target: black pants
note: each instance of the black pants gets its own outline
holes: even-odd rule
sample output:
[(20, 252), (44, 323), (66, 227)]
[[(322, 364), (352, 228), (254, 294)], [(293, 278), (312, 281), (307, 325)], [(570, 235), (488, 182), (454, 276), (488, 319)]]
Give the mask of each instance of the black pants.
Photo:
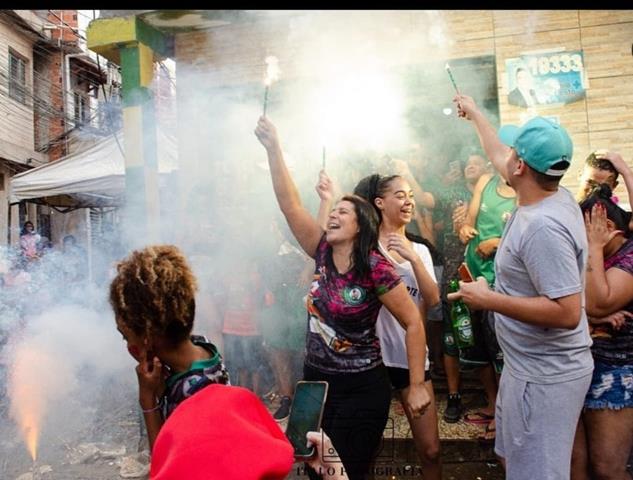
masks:
[(497, 374), (501, 373), (503, 366), (503, 354), (497, 340), (494, 324), (494, 312), (486, 310), (475, 310), (471, 312), (471, 317), (475, 342), (475, 346), (459, 351), (460, 364), (467, 366), (478, 367), (485, 366), (489, 364), (493, 365)]
[[(387, 422), (391, 397), (391, 386), (385, 365), (381, 365), (371, 370), (359, 373), (339, 374), (326, 374), (304, 365), (304, 380), (314, 381), (319, 380), (328, 382), (329, 386), (322, 424), (323, 431), (330, 437), (339, 455), (350, 480), (365, 479), (375, 456), (379, 453), (383, 434)], [(320, 478), (313, 470), (308, 467), (309, 477), (314, 480)], [(332, 462), (332, 467), (339, 471), (342, 465)]]

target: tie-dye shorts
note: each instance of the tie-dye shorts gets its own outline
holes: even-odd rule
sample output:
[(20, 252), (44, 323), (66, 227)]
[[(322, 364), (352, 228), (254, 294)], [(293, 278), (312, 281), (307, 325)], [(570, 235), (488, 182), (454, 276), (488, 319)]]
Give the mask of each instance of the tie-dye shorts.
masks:
[(585, 400), (584, 408), (593, 409), (604, 409), (617, 410), (627, 407), (633, 407), (633, 365), (613, 365), (597, 361), (596, 360), (591, 384)]

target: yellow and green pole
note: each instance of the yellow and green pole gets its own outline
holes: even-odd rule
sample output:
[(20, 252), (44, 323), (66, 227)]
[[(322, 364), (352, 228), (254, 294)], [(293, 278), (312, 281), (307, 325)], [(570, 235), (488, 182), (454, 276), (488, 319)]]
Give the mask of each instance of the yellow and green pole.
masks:
[(153, 64), (157, 59), (169, 55), (171, 47), (169, 37), (143, 22), (139, 17), (133, 16), (93, 20), (90, 24), (87, 32), (88, 48), (121, 66), (125, 170), (125, 231), (131, 246), (137, 247), (143, 244), (153, 243), (160, 240), (159, 221), (158, 165), (154, 100), (150, 87), (153, 77)]

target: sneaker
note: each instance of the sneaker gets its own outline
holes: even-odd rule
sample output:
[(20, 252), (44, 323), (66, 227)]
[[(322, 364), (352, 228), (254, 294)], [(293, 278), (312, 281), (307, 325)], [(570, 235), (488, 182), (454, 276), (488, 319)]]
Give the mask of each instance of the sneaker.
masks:
[(292, 401), (290, 397), (283, 396), (279, 407), (272, 416), (277, 421), (282, 421), (286, 419), (289, 415), (291, 405)]
[(446, 409), (443, 416), (444, 421), (448, 423), (455, 423), (459, 421), (461, 416), (463, 412), (463, 407), (461, 403), (461, 396), (458, 392), (457, 394), (449, 394), (447, 400), (447, 404)]
[(274, 387), (273, 387), (265, 394), (261, 396), (261, 397), (264, 402), (268, 402), (271, 403), (279, 396)]

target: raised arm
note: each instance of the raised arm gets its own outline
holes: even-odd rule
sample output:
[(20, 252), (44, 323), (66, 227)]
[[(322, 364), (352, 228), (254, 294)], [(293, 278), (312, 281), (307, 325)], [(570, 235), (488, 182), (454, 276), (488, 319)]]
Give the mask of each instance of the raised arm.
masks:
[(320, 198), (320, 202), (317, 217), (317, 222), (321, 228), (325, 229), (328, 217), (333, 205), (335, 193), (334, 194), (335, 189), (332, 181), (324, 169), (319, 172), (319, 178), (315, 189)]
[(433, 229), (433, 210), (427, 209), (415, 209), (415, 221), (418, 226), (421, 235), (426, 239), (434, 246), (436, 246), (436, 238), (435, 233)]
[(586, 308), (587, 314), (593, 317), (604, 317), (625, 307), (633, 298), (633, 282), (630, 273), (618, 268), (611, 268), (605, 272), (604, 265), (604, 246), (613, 238), (618, 235), (618, 231), (609, 231), (606, 226), (607, 219), (606, 212), (596, 203), (590, 213), (585, 211), (585, 221), (589, 250), (586, 273)]
[(267, 117), (261, 116), (254, 132), (260, 142), (266, 148), (274, 191), (279, 205), (293, 234), (303, 249), (309, 256), (314, 257), (319, 242), (323, 233), (322, 229), (317, 222), (302, 205), (299, 193), (285, 163), (281, 147), (274, 124)]
[[(606, 154), (597, 156), (597, 158), (603, 158), (609, 160), (622, 177), (624, 181), (627, 192), (629, 204), (633, 209), (633, 172), (624, 160), (621, 155), (615, 152), (607, 152)], [(628, 226), (629, 230), (633, 230), (633, 216)]]
[(493, 176), (490, 174), (483, 174), (477, 182), (473, 191), (473, 196), (469, 204), (467, 213), (462, 226), (459, 232), (460, 241), (464, 244), (467, 244), (478, 233), (475, 226), (481, 203), (481, 198), (484, 187)]
[(426, 339), (422, 315), (411, 298), (404, 284), (400, 283), (388, 292), (378, 297), (398, 321), (405, 330), (405, 340), (410, 380), (410, 389), (406, 401), (411, 411), (416, 415), (423, 414), (430, 403), (430, 397), (424, 385), (424, 372), (426, 356)]
[(435, 208), (435, 200), (433, 194), (424, 190), (412, 173), (406, 161), (394, 158), (391, 161), (392, 168), (395, 174), (399, 175), (406, 179), (413, 191), (416, 203), (424, 208), (431, 209)]
[(479, 109), (474, 101), (471, 97), (464, 95), (456, 95), (453, 100), (458, 106), (458, 115), (468, 120), (472, 121), (478, 135), (481, 144), (487, 156), (501, 176), (507, 181), (506, 163), (510, 149), (499, 140), (496, 130), (483, 113)]

